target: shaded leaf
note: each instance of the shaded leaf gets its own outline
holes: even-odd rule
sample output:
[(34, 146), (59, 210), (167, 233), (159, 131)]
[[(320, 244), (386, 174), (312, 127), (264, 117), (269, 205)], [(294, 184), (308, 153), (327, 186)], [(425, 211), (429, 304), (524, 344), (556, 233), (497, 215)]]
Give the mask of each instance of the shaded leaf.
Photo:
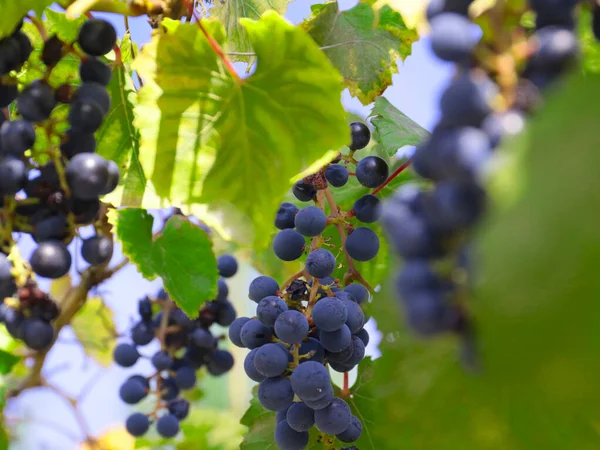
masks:
[[(240, 18), (247, 18), (257, 20), (267, 11), (273, 10), (282, 15), (286, 12), (287, 7), (291, 0), (242, 0), (226, 1), (220, 0), (214, 2), (210, 12), (211, 17), (215, 17), (224, 25), (227, 38), (224, 49), (229, 52), (252, 52), (253, 49), (251, 40), (247, 32), (240, 22)], [(251, 57), (240, 55), (231, 55), (232, 61), (248, 61)]]
[(131, 262), (135, 264), (142, 275), (147, 279), (151, 280), (155, 278), (157, 274), (153, 265), (152, 256), (152, 230), (153, 218), (146, 210), (137, 208), (127, 208), (116, 211), (116, 235), (122, 245), (123, 254), (128, 257)]
[(5, 375), (10, 373), (15, 364), (21, 359), (21, 357), (0, 349), (0, 375)]
[(371, 121), (377, 132), (379, 141), (390, 157), (395, 155), (399, 149), (407, 145), (416, 146), (426, 139), (427, 139), (430, 133), (396, 108), (385, 97), (378, 97), (370, 116)]
[(357, 97), (365, 105), (374, 101), (392, 82), (392, 75), (398, 71), (396, 60), (406, 58), (411, 52), (412, 43), (418, 39), (417, 32), (407, 27), (399, 13), (386, 6), (379, 10), (378, 17), (375, 13), (372, 0), (363, 0), (351, 10), (340, 11), (336, 1), (311, 6), (312, 16), (301, 25), (315, 41), (342, 75), (346, 86), (352, 95)]
[[(148, 83), (140, 90), (135, 122), (143, 136), (139, 160), (159, 196), (176, 204), (209, 203), (217, 209), (233, 206), (244, 216), (241, 223), (254, 225), (256, 238), (263, 239), (262, 231), (272, 226), (272, 218), (278, 204), (290, 186), (290, 178), (308, 167), (331, 149), (341, 147), (348, 139), (348, 130), (339, 94), (341, 87), (338, 74), (312, 41), (303, 31), (289, 24), (275, 13), (267, 13), (258, 21), (243, 20), (243, 24), (252, 42), (259, 61), (256, 73), (242, 81), (236, 81), (229, 75), (196, 25), (165, 20), (166, 32), (155, 36), (150, 44), (145, 46), (134, 65)], [(224, 39), (223, 29), (216, 21), (205, 21), (205, 28), (221, 44)]]
[(0, 38), (8, 36), (14, 32), (18, 24), (30, 10), (34, 10), (37, 15), (41, 15), (45, 8), (54, 3), (54, 0), (0, 0), (0, 11), (3, 11), (0, 15)]
[(86, 354), (105, 367), (109, 367), (113, 361), (112, 355), (115, 344), (115, 339), (118, 334), (116, 331), (113, 319), (113, 313), (109, 308), (105, 306), (101, 298), (91, 296), (73, 319), (70, 324), (75, 334), (85, 350)]
[[(561, 450), (565, 448), (594, 449), (600, 444), (597, 426), (600, 416), (600, 386), (595, 381), (598, 365), (600, 313), (597, 301), (600, 292), (600, 281), (597, 275), (600, 258), (600, 236), (597, 231), (600, 210), (590, 206), (600, 203), (600, 182), (596, 168), (600, 161), (600, 136), (597, 132), (598, 103), (588, 101), (600, 93), (600, 77), (596, 75), (572, 78), (560, 91), (550, 95), (544, 109), (532, 120), (524, 135), (507, 143), (500, 152), (513, 151), (523, 155), (523, 187), (519, 199), (494, 211), (481, 235), (481, 259), (474, 267), (479, 283), (468, 303), (476, 322), (483, 371), (476, 374), (466, 373), (457, 362), (457, 342), (453, 338), (419, 341), (406, 331), (394, 295), (382, 293), (369, 305), (382, 333), (382, 357), (376, 361), (373, 400), (378, 405), (371, 415), (374, 440), (377, 449), (432, 448), (441, 450), (462, 448), (526, 450), (536, 448)], [(577, 157), (565, 157), (565, 148), (577, 149)], [(395, 426), (392, 440), (388, 432), (391, 426)]]
[(102, 199), (116, 206), (141, 206), (141, 200), (146, 189), (146, 178), (143, 170), (139, 162), (140, 140), (140, 134), (134, 123), (134, 108), (137, 102), (137, 93), (133, 83), (131, 69), (129, 63), (132, 56), (132, 45), (130, 35), (126, 34), (121, 44), (123, 64), (115, 65), (113, 69), (113, 75), (107, 89), (111, 97), (111, 109), (107, 115), (101, 128), (96, 134), (97, 144), (97, 153), (106, 158), (115, 161), (119, 167), (121, 174), (119, 187)]
[(117, 236), (123, 247), (123, 252), (137, 267), (145, 278), (152, 279), (161, 276), (166, 290), (174, 302), (189, 316), (195, 317), (201, 304), (216, 297), (218, 275), (216, 259), (213, 252), (210, 238), (202, 228), (180, 216), (172, 216), (167, 222), (164, 228), (155, 238), (152, 234), (153, 217), (145, 210), (132, 208), (116, 211)]

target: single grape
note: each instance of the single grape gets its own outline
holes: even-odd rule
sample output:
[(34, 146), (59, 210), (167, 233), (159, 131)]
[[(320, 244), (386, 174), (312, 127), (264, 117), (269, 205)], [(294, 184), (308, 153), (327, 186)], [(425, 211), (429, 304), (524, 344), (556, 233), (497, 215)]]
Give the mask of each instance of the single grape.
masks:
[(223, 255), (218, 258), (217, 263), (217, 269), (219, 272), (220, 276), (227, 278), (234, 276), (238, 269), (238, 264), (236, 260), (233, 256), (229, 255)]
[(82, 61), (79, 70), (80, 77), (83, 82), (94, 82), (106, 86), (108, 85), (112, 77), (112, 71), (109, 66), (108, 66), (98, 59), (93, 57), (88, 57), (86, 60)]
[(82, 153), (93, 153), (96, 149), (96, 141), (94, 135), (91, 133), (80, 133), (70, 129), (65, 132), (65, 137), (60, 147), (61, 151), (66, 158), (70, 159), (77, 154)]
[(372, 188), (376, 188), (383, 184), (387, 180), (389, 173), (389, 167), (387, 162), (382, 158), (378, 156), (367, 156), (358, 162), (356, 166), (356, 177), (360, 184), (366, 187)]
[(252, 380), (256, 382), (261, 382), (267, 378), (259, 372), (256, 368), (254, 362), (255, 358), (258, 348), (255, 348), (249, 352), (244, 361), (244, 369), (247, 376)]
[(241, 340), (241, 335), (240, 337), (242, 327), (251, 319), (247, 317), (239, 317), (233, 321), (228, 330), (229, 339), (235, 346), (243, 348), (244, 346)]
[(63, 48), (64, 44), (56, 34), (47, 39), (44, 43), (41, 56), (41, 60), (46, 66), (51, 67), (55, 66), (62, 59), (63, 55)]
[(300, 233), (292, 229), (285, 229), (280, 231), (275, 237), (273, 241), (273, 248), (274, 252), (278, 258), (284, 261), (294, 261), (302, 256), (305, 246), (305, 239)]
[(204, 349), (213, 349), (216, 345), (215, 339), (209, 330), (202, 328), (197, 328), (190, 333), (189, 337), (191, 342), (198, 347)]
[(224, 327), (230, 326), (237, 317), (237, 313), (232, 303), (228, 301), (224, 301), (215, 304), (217, 305), (216, 323)]
[(338, 433), (336, 436), (339, 440), (345, 443), (351, 443), (356, 441), (360, 438), (363, 429), (361, 421), (355, 416), (352, 416), (351, 421), (349, 426), (346, 430), (341, 433)]
[(169, 402), (168, 407), (169, 412), (176, 417), (180, 421), (185, 419), (189, 414), (190, 404), (188, 400), (182, 399), (176, 399)]
[(344, 288), (344, 291), (352, 295), (352, 296), (359, 305), (369, 300), (369, 293), (367, 289), (361, 284), (350, 284)]
[(126, 429), (132, 436), (136, 437), (140, 437), (144, 435), (148, 431), (150, 424), (148, 417), (144, 414), (138, 412), (130, 415), (126, 420), (125, 425)]
[(26, 319), (23, 324), (23, 340), (28, 347), (38, 351), (48, 347), (52, 342), (54, 338), (54, 331), (52, 325), (45, 321), (37, 319)]
[(223, 302), (227, 300), (227, 297), (229, 293), (229, 290), (227, 284), (223, 279), (219, 279), (217, 283), (218, 290), (217, 295), (215, 301), (219, 302)]
[(18, 94), (18, 84), (6, 84), (0, 83), (0, 108), (5, 108), (17, 98)]
[(331, 388), (331, 379), (327, 368), (318, 362), (310, 361), (301, 364), (295, 368), (290, 378), (292, 388), (295, 394), (304, 401), (315, 401), (326, 395)]
[(331, 164), (326, 168), (325, 172), (325, 176), (330, 185), (337, 187), (342, 187), (348, 182), (349, 174), (348, 169), (344, 166), (340, 164)]
[(309, 206), (299, 210), (295, 217), (295, 221), (294, 221), (296, 229), (299, 233), (305, 236), (311, 237), (319, 235), (326, 228), (327, 218), (324, 212), (319, 207), (313, 206)]
[(117, 164), (111, 160), (107, 160), (108, 179), (106, 184), (100, 193), (100, 195), (105, 195), (110, 193), (114, 191), (118, 185), (120, 178), (119, 168)]
[(356, 336), (364, 342), (365, 347), (368, 345), (370, 338), (369, 334), (366, 329), (365, 330), (364, 328), (357, 333), (356, 332)]
[(334, 398), (330, 405), (323, 409), (315, 411), (315, 423), (318, 429), (323, 432), (329, 434), (338, 434), (343, 432), (351, 425), (352, 416), (350, 408), (345, 401), (339, 398)]
[(28, 171), (26, 163), (22, 159), (11, 156), (8, 156), (0, 161), (0, 192), (4, 195), (13, 195), (25, 187)]
[(346, 321), (345, 323), (353, 334), (356, 333), (362, 329), (365, 323), (366, 319), (363, 311), (359, 304), (353, 301), (349, 300), (343, 300), (343, 304), (344, 304), (348, 312)]
[(381, 214), (381, 202), (379, 198), (374, 195), (370, 194), (366, 194), (354, 202), (353, 208), (356, 218), (360, 221), (366, 223), (371, 223), (375, 222), (380, 218)]
[(261, 346), (271, 341), (272, 335), (271, 329), (267, 327), (257, 319), (250, 319), (242, 328), (240, 334), (240, 339), (246, 348), (253, 349)]
[(290, 380), (286, 378), (278, 376), (279, 377), (268, 378), (261, 382), (258, 389), (258, 399), (262, 406), (271, 411), (278, 411), (288, 408), (293, 403), (294, 393), (291, 386)]
[(99, 83), (87, 82), (89, 83), (82, 83), (74, 94), (72, 100), (73, 102), (94, 103), (100, 106), (104, 116), (109, 112), (111, 103), (110, 97), (105, 87)]
[(327, 351), (336, 353), (341, 351), (348, 347), (351, 343), (351, 334), (350, 330), (347, 325), (344, 324), (341, 328), (335, 331), (329, 332), (325, 331), (321, 331), (319, 336), (321, 344)]
[(336, 258), (329, 250), (323, 249), (316, 249), (311, 252), (306, 259), (306, 269), (310, 275), (316, 278), (323, 278), (331, 276), (336, 266)]
[(165, 438), (171, 438), (177, 435), (180, 428), (178, 419), (174, 415), (170, 414), (166, 414), (158, 419), (156, 423), (156, 429), (159, 435)]
[(34, 227), (32, 235), (33, 239), (38, 243), (49, 241), (62, 241), (67, 239), (70, 234), (68, 219), (64, 214), (53, 214), (38, 221), (32, 218), (32, 222), (34, 222)]
[(258, 319), (265, 325), (269, 327), (273, 327), (278, 316), (283, 312), (288, 310), (287, 304), (282, 299), (277, 296), (269, 296), (264, 298), (258, 303), (256, 311)]
[(138, 301), (138, 312), (142, 318), (142, 319), (146, 320), (150, 320), (151, 319), (153, 314), (152, 309), (152, 303), (150, 299), (146, 296)]
[(460, 63), (466, 63), (477, 42), (477, 37), (473, 30), (473, 25), (471, 21), (462, 15), (454, 13), (442, 13), (437, 16), (430, 22), (431, 28), (431, 46), (434, 54), (439, 58), (445, 61)]
[(308, 336), (309, 326), (307, 319), (301, 312), (294, 310), (289, 310), (280, 314), (276, 320), (274, 326), (275, 332), (278, 338), (289, 345), (299, 343)]
[(20, 115), (26, 120), (30, 122), (40, 122), (49, 118), (52, 111), (56, 105), (55, 95), (53, 89), (44, 81), (38, 80), (30, 84), (22, 91), (17, 99), (17, 109)]
[(279, 344), (269, 343), (257, 348), (254, 358), (254, 364), (257, 371), (266, 377), (273, 377), (281, 375), (288, 367), (288, 352), (281, 347)]
[(316, 197), (317, 191), (315, 187), (310, 183), (306, 183), (302, 181), (298, 181), (292, 188), (292, 192), (297, 199), (303, 202), (308, 202), (312, 200)]
[(76, 101), (71, 105), (68, 117), (68, 121), (74, 131), (82, 133), (95, 133), (100, 127), (105, 115), (100, 105), (94, 102), (90, 102)]
[(304, 431), (308, 431), (314, 424), (314, 411), (302, 402), (294, 402), (288, 409), (286, 415), (286, 419), (290, 427), (294, 430), (300, 432)]
[(292, 429), (286, 420), (283, 420), (276, 425), (274, 437), (275, 441), (280, 450), (302, 450), (308, 445), (309, 437), (309, 433), (306, 431), (299, 432)]
[(183, 390), (190, 389), (194, 387), (197, 379), (195, 370), (193, 368), (184, 366), (180, 368), (176, 371), (175, 378), (175, 382), (179, 389)]
[(371, 136), (370, 130), (364, 123), (358, 122), (354, 122), (350, 124), (351, 138), (351, 142), (349, 146), (350, 150), (359, 150), (365, 148), (368, 144), (370, 140)]
[(30, 260), (30, 264), (33, 271), (38, 275), (42, 277), (54, 279), (59, 278), (67, 274), (71, 266), (72, 258), (67, 248), (63, 243), (55, 241), (47, 241), (40, 244), (33, 253)]
[(148, 391), (148, 387), (144, 383), (137, 379), (133, 378), (128, 378), (121, 386), (119, 390), (119, 396), (125, 403), (130, 404), (135, 404), (139, 402), (146, 397)]
[(36, 137), (35, 129), (31, 123), (23, 120), (16, 120), (14, 121), (5, 121), (0, 127), (0, 146), (2, 154), (7, 155), (12, 155), (16, 157), (22, 157), (25, 151), (34, 145)]
[(276, 214), (275, 221), (275, 227), (281, 230), (289, 228), (294, 228), (294, 220), (295, 216), (298, 211), (298, 207), (288, 202), (283, 202), (280, 206)]
[(122, 367), (131, 367), (136, 363), (140, 356), (135, 346), (125, 343), (123, 343), (116, 346), (113, 352), (113, 357), (116, 363), (117, 364)]
[(378, 253), (380, 244), (379, 242), (379, 238), (375, 232), (369, 228), (363, 227), (357, 228), (347, 237), (345, 247), (348, 253), (354, 260), (364, 262), (368, 261), (374, 258)]
[(81, 251), (83, 259), (91, 265), (100, 265), (109, 262), (113, 252), (113, 243), (111, 238), (104, 236), (94, 236), (84, 240), (82, 246)]
[(253, 280), (250, 284), (249, 289), (249, 298), (257, 303), (264, 298), (268, 296), (275, 295), (279, 289), (279, 285), (276, 280), (270, 277), (266, 276), (259, 276)]
[(173, 362), (173, 358), (166, 352), (161, 350), (157, 352), (152, 356), (151, 361), (155, 368), (159, 371), (167, 370), (172, 366)]
[(92, 153), (81, 153), (73, 157), (66, 167), (66, 177), (74, 196), (81, 199), (88, 200), (98, 197), (103, 190), (107, 183), (109, 178), (107, 161), (100, 156)]
[(154, 338), (154, 329), (148, 322), (140, 321), (132, 328), (131, 332), (131, 336), (132, 340), (136, 345), (143, 346), (149, 344)]
[(307, 359), (302, 359), (300, 363), (305, 363), (309, 361), (314, 361), (318, 362), (323, 363), (325, 358), (325, 351), (320, 342), (316, 339), (311, 337), (307, 341), (303, 341), (299, 351), (301, 356), (308, 355), (309, 353), (313, 354)]
[(116, 44), (117, 36), (114, 27), (107, 21), (100, 19), (89, 19), (80, 28), (78, 36), (78, 42), (85, 53), (96, 57), (105, 55), (111, 51)]
[(334, 297), (325, 297), (317, 302), (314, 307), (312, 313), (313, 322), (320, 330), (327, 331), (335, 331), (340, 329), (345, 323), (348, 318), (348, 311), (344, 302)]
[(485, 118), (492, 110), (491, 106), (498, 93), (497, 87), (489, 78), (481, 76), (476, 77), (468, 73), (466, 73), (453, 80), (443, 93), (440, 100), (440, 106), (442, 117), (442, 123), (447, 127), (455, 127), (466, 126), (479, 127)]

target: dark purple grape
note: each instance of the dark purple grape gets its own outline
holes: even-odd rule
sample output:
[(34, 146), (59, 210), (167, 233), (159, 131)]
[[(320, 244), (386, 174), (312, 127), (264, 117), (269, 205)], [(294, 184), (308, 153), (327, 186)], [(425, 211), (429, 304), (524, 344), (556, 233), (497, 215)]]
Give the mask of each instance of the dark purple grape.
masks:
[(80, 76), (83, 82), (94, 82), (106, 86), (108, 85), (112, 77), (112, 72), (111, 68), (98, 59), (93, 57), (89, 57), (84, 61), (82, 61), (79, 70)]
[(379, 238), (375, 232), (369, 228), (363, 227), (355, 228), (347, 237), (345, 247), (348, 253), (354, 260), (364, 262), (368, 261), (374, 258), (379, 251), (380, 244), (379, 242)]
[(314, 411), (302, 402), (294, 402), (288, 409), (286, 415), (286, 419), (290, 427), (294, 430), (300, 432), (304, 431), (308, 431), (314, 424)]
[(381, 214), (381, 202), (379, 198), (374, 195), (370, 194), (366, 194), (354, 202), (353, 208), (356, 218), (360, 221), (364, 223), (371, 223), (375, 222), (380, 218)]
[(315, 401), (325, 396), (331, 388), (331, 379), (327, 368), (318, 362), (310, 361), (301, 364), (295, 368), (290, 378), (292, 388), (294, 393), (304, 401)]
[(278, 344), (268, 343), (258, 348), (254, 356), (254, 364), (257, 371), (266, 377), (274, 377), (282, 375), (288, 367), (288, 358), (289, 352)]
[(116, 363), (122, 367), (131, 367), (136, 363), (140, 356), (135, 346), (129, 344), (123, 343), (116, 346), (113, 352), (113, 357)]
[(82, 153), (94, 153), (96, 149), (96, 141), (94, 135), (91, 133), (81, 133), (71, 130), (67, 130), (65, 134), (65, 139), (60, 148), (64, 156), (68, 159), (70, 159), (77, 154)]
[(308, 202), (312, 200), (316, 197), (317, 191), (313, 184), (304, 182), (299, 180), (292, 188), (292, 192), (297, 199), (303, 202)]
[(17, 109), (20, 115), (26, 120), (30, 122), (39, 122), (48, 119), (52, 111), (56, 105), (55, 95), (53, 90), (46, 82), (38, 80), (32, 83), (23, 90), (19, 95), (17, 99)]
[(254, 362), (255, 356), (259, 348), (255, 348), (249, 352), (245, 359), (244, 364), (244, 369), (247, 376), (252, 380), (256, 382), (261, 382), (267, 378), (259, 372), (256, 368)]
[(269, 296), (264, 298), (258, 303), (256, 311), (257, 316), (262, 323), (267, 326), (270, 327), (274, 326), (276, 320), (279, 315), (284, 312), (288, 310), (287, 304), (280, 297), (274, 296)]
[(339, 398), (334, 398), (329, 406), (321, 410), (315, 411), (315, 426), (321, 431), (328, 434), (338, 434), (344, 432), (350, 425), (352, 420), (352, 416), (350, 408), (345, 401)]
[(229, 255), (223, 255), (218, 258), (217, 264), (217, 268), (221, 277), (228, 278), (234, 276), (238, 269), (238, 265), (237, 261), (233, 256)]
[(477, 38), (473, 31), (473, 26), (471, 21), (462, 15), (454, 13), (442, 13), (433, 18), (430, 23), (431, 29), (431, 44), (433, 52), (437, 57), (445, 61), (460, 63), (466, 63), (477, 42)]
[(346, 348), (351, 344), (351, 338), (352, 336), (349, 328), (344, 324), (340, 329), (331, 332), (321, 331), (319, 336), (321, 344), (327, 351), (336, 353), (340, 352)]
[(297, 231), (304, 236), (311, 237), (319, 235), (325, 229), (327, 222), (327, 217), (323, 211), (323, 210), (316, 206), (309, 206), (299, 210), (295, 217), (294, 223)]
[(359, 150), (365, 148), (368, 144), (370, 140), (371, 136), (370, 130), (364, 123), (358, 122), (354, 122), (350, 124), (351, 138), (351, 142), (349, 146), (350, 150)]
[(194, 369), (190, 367), (185, 366), (180, 368), (176, 371), (175, 378), (175, 382), (180, 390), (185, 390), (190, 389), (194, 387), (196, 383), (197, 378), (196, 377), (196, 373)]
[(352, 296), (359, 305), (369, 300), (369, 293), (367, 289), (361, 284), (350, 284), (344, 288), (344, 291), (352, 295)]
[(336, 267), (336, 257), (328, 250), (320, 248), (322, 249), (317, 249), (310, 252), (306, 260), (306, 269), (311, 276), (319, 279), (331, 276)]
[(126, 429), (132, 436), (136, 437), (140, 437), (144, 435), (148, 431), (150, 424), (148, 417), (144, 414), (138, 412), (130, 415), (126, 420), (125, 425)]
[(32, 124), (24, 120), (16, 120), (14, 121), (5, 121), (0, 127), (0, 145), (2, 154), (7, 155), (12, 155), (16, 157), (22, 157), (25, 151), (33, 147), (36, 137), (35, 129)]
[(117, 164), (113, 160), (108, 160), (107, 162), (108, 176), (108, 180), (106, 184), (100, 193), (100, 195), (105, 195), (110, 193), (114, 191), (118, 185), (120, 177), (119, 169)]
[(241, 335), (240, 337), (242, 327), (251, 319), (247, 317), (240, 317), (235, 319), (229, 327), (228, 333), (230, 341), (235, 345), (243, 348), (244, 346), (241, 340)]
[(348, 169), (344, 166), (340, 164), (332, 164), (327, 167), (325, 171), (325, 176), (330, 185), (337, 187), (342, 187), (348, 182), (349, 174)]
[(154, 329), (151, 324), (143, 321), (140, 321), (132, 328), (131, 333), (131, 337), (133, 341), (136, 345), (143, 346), (149, 344), (155, 337), (154, 333)]
[(169, 402), (168, 407), (169, 412), (176, 417), (180, 421), (185, 419), (189, 414), (190, 404), (188, 400), (182, 399), (176, 399)]
[(268, 296), (275, 295), (279, 290), (279, 285), (276, 280), (270, 277), (266, 276), (259, 276), (253, 280), (250, 284), (249, 289), (249, 298), (257, 303), (264, 298)]
[(93, 153), (81, 153), (73, 157), (66, 167), (66, 174), (67, 180), (74, 196), (81, 199), (90, 200), (98, 197), (105, 187), (109, 179), (108, 166), (107, 161), (100, 156)]
[(155, 368), (159, 371), (167, 370), (172, 366), (173, 362), (173, 358), (165, 351), (160, 350), (152, 356), (151, 361)]
[(278, 258), (284, 261), (294, 261), (302, 256), (306, 244), (305, 239), (300, 233), (292, 229), (283, 229), (275, 237), (273, 241), (273, 248), (274, 252)]
[(83, 24), (79, 30), (78, 41), (79, 44), (85, 53), (96, 57), (105, 55), (111, 51), (116, 44), (117, 36), (114, 27), (107, 21), (100, 19), (90, 19)]
[(376, 188), (383, 184), (387, 180), (389, 173), (389, 167), (387, 162), (382, 158), (378, 156), (367, 156), (358, 162), (356, 166), (356, 177), (360, 184), (366, 187), (372, 188)]
[(280, 205), (280, 206), (276, 214), (275, 221), (275, 227), (281, 230), (290, 228), (294, 228), (295, 224), (294, 223), (295, 216), (298, 211), (298, 207), (297, 207), (291, 203), (285, 202)]
[(0, 108), (5, 108), (17, 98), (18, 94), (18, 84), (8, 84), (0, 83)]
[(28, 171), (26, 163), (22, 159), (12, 156), (8, 156), (0, 161), (0, 192), (4, 195), (13, 195), (15, 194), (25, 187)]
[(48, 241), (40, 244), (33, 253), (30, 260), (30, 264), (33, 271), (38, 275), (42, 277), (55, 279), (63, 276), (67, 274), (71, 266), (72, 260), (71, 256), (67, 248), (63, 243), (56, 241)]
[(175, 436), (179, 433), (180, 428), (178, 419), (174, 415), (170, 414), (166, 414), (158, 419), (156, 423), (156, 429), (159, 435), (165, 438), (171, 438)]
[(357, 441), (360, 437), (362, 433), (363, 427), (361, 422), (356, 416), (352, 416), (350, 424), (348, 428), (344, 431), (342, 433), (338, 433), (336, 436), (339, 440), (345, 443), (351, 443)]
[(271, 411), (278, 411), (288, 408), (293, 403), (294, 393), (289, 379), (282, 377), (274, 377), (272, 378), (267, 378), (259, 384), (258, 393), (258, 399), (262, 406)]
[(90, 102), (76, 101), (71, 105), (68, 117), (68, 121), (72, 129), (81, 133), (94, 133), (100, 128), (105, 115), (100, 105), (94, 102)]
[(261, 346), (271, 341), (272, 335), (271, 329), (263, 324), (257, 319), (250, 319), (242, 328), (240, 334), (240, 339), (246, 348), (253, 349)]
[(100, 265), (109, 262), (113, 252), (113, 244), (112, 239), (106, 236), (94, 236), (84, 240), (81, 249), (82, 256), (85, 261), (92, 265)]
[(274, 437), (275, 442), (280, 450), (302, 450), (308, 445), (309, 437), (309, 433), (306, 431), (299, 432), (292, 429), (286, 420), (283, 420), (276, 425)]
[(275, 332), (278, 338), (289, 345), (299, 343), (306, 338), (309, 330), (309, 325), (307, 319), (301, 312), (294, 310), (288, 310), (279, 315), (274, 325)]
[(335, 331), (340, 329), (345, 323), (348, 318), (348, 311), (344, 302), (334, 297), (325, 297), (317, 302), (313, 309), (312, 314), (313, 321), (320, 330), (327, 331)]
[(37, 350), (41, 350), (50, 346), (54, 339), (54, 331), (52, 325), (46, 321), (38, 319), (26, 319), (23, 323), (23, 340), (28, 347)]

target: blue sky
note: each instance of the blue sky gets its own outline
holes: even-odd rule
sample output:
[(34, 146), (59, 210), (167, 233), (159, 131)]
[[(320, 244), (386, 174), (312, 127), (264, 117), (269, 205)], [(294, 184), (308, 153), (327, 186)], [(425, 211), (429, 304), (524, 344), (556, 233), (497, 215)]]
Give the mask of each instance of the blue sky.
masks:
[[(120, 382), (133, 373), (150, 371), (149, 364), (145, 361), (137, 365), (134, 370), (113, 368), (105, 371), (86, 359), (81, 348), (73, 343), (74, 336), (68, 328), (61, 333), (60, 341), (51, 352), (44, 372), (48, 378), (69, 393), (75, 395), (90, 378), (103, 374), (93, 390), (82, 404), (82, 410), (92, 432), (97, 435), (110, 426), (124, 420), (130, 410), (119, 399), (117, 393)], [(451, 67), (436, 60), (429, 49), (428, 42), (424, 39), (413, 45), (413, 53), (404, 63), (399, 62), (400, 72), (393, 77), (393, 85), (384, 93), (388, 100), (403, 112), (427, 129), (431, 129), (438, 116), (438, 101), (441, 90), (449, 76)], [(10, 448), (33, 450), (76, 450), (76, 444), (51, 425), (57, 423), (71, 430), (73, 434), (78, 435), (79, 429), (69, 408), (52, 393), (37, 391), (25, 394), (18, 402), (11, 403), (7, 409), (9, 416), (24, 418), (20, 444)], [(124, 331), (135, 318), (138, 298), (147, 293), (155, 293), (160, 284), (157, 280), (151, 283), (141, 278), (133, 267), (128, 267), (109, 282), (101, 286), (101, 292), (108, 305), (115, 313), (116, 326), (119, 331)], [(245, 302), (247, 285), (254, 275), (252, 269), (245, 267), (230, 283), (231, 297), (241, 299), (236, 302), (241, 314), (252, 314), (249, 302)], [(145, 18), (131, 18), (130, 22), (132, 38), (140, 47), (149, 40), (151, 31)], [(292, 23), (299, 23), (310, 14), (310, 2), (292, 2), (286, 16)], [(343, 95), (344, 106), (350, 111), (366, 117), (371, 108), (362, 105), (345, 91)], [(125, 29), (122, 16), (102, 15), (114, 24), (122, 37)], [(25, 238), (20, 245), (24, 256), (28, 256), (34, 248), (30, 238)], [(344, 10), (353, 6), (355, 2), (344, 1), (339, 3)], [(120, 261), (117, 254), (114, 261)], [(241, 367), (237, 364), (238, 375)], [(148, 348), (147, 355), (153, 352)], [(229, 392), (235, 396), (237, 392)]]

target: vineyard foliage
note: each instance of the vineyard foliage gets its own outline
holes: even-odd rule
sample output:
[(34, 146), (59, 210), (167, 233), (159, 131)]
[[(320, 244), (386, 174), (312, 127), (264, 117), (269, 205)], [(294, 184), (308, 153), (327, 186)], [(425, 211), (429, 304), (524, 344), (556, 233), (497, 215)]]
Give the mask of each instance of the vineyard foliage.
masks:
[[(362, 0), (347, 10), (334, 1), (311, 5), (311, 15), (295, 27), (284, 18), (288, 0), (216, 0), (199, 27), (196, 19), (209, 2), (197, 2), (193, 20), (183, 20), (186, 2), (158, 2), (183, 5), (181, 14), (163, 18), (140, 49), (128, 33), (119, 37), (116, 49), (103, 59), (114, 68), (108, 88), (112, 107), (97, 134), (97, 154), (118, 164), (121, 179), (116, 190), (101, 198), (108, 210), (103, 227), (113, 233), (125, 257), (147, 281), (160, 278), (169, 297), (191, 318), (202, 305), (218, 297), (217, 257), (225, 250), (236, 251), (244, 263), (282, 283), (304, 267), (306, 256), (285, 264), (273, 256), (274, 216), (283, 201), (306, 207), (290, 191), (294, 183), (317, 172), (336, 158), (382, 157), (396, 175), (376, 193), (384, 201), (399, 187), (417, 179), (397, 150), (424, 142), (431, 134), (382, 96), (423, 32), (424, 2)], [(383, 237), (378, 255), (369, 262), (356, 262), (356, 271), (376, 289), (365, 310), (381, 332), (380, 357), (361, 361), (347, 399), (353, 414), (362, 421), (364, 431), (354, 447), (360, 450), (415, 449), (593, 449), (600, 444), (600, 388), (596, 380), (600, 341), (598, 205), (600, 201), (598, 107), (595, 95), (600, 95), (600, 50), (587, 29), (582, 28), (583, 64), (547, 98), (543, 110), (529, 122), (523, 133), (502, 143), (489, 183), (493, 205), (476, 237), (477, 275), (468, 304), (476, 329), (476, 349), (461, 348), (477, 361), (467, 371), (457, 358), (457, 339), (420, 340), (407, 329), (393, 286), (399, 263)], [(89, 441), (79, 448), (158, 449), (260, 450), (274, 448), (275, 413), (262, 408), (255, 391), (240, 424), (231, 413), (198, 407), (191, 412), (174, 446), (154, 434), (135, 440), (118, 428), (107, 433), (92, 446)], [(23, 30), (32, 41), (33, 54), (16, 76), (21, 89), (45, 74), (40, 28), (74, 46), (86, 13), (153, 14), (151, 1), (85, 1), (0, 0), (0, 36), (8, 37), (26, 14)], [(117, 333), (116, 319), (98, 294), (89, 291), (67, 322), (88, 356), (104, 367), (110, 366)], [(44, 383), (41, 370), (46, 352), (34, 354), (3, 330), (0, 336), (0, 385), (2, 400)], [(371, 143), (356, 153), (349, 149), (349, 115), (340, 98), (345, 89), (363, 105), (370, 105)], [(64, 56), (46, 79), (54, 89), (68, 82), (79, 85), (80, 51)], [(334, 193), (340, 211), (352, 211), (355, 200), (373, 191), (352, 178)], [(53, 282), (49, 293), (63, 307), (87, 278), (73, 273)], [(322, 240), (339, 257), (332, 277), (342, 279), (349, 269), (343, 258), (344, 238), (332, 226), (323, 231)], [(186, 399), (199, 405), (208, 391), (223, 392), (228, 386), (199, 378), (199, 388), (186, 392)], [(339, 439), (333, 444), (312, 428), (308, 450), (343, 448)], [(43, 151), (51, 139), (39, 132), (31, 155), (39, 165), (49, 162)], [(162, 223), (155, 212), (171, 206), (201, 219), (203, 226), (185, 215), (171, 215)], [(9, 424), (4, 422), (0, 434), (0, 450), (9, 449)], [(51, 119), (64, 124), (67, 110), (55, 110)], [(360, 224), (383, 236), (379, 223)], [(236, 368), (244, 362), (236, 352)], [(16, 250), (12, 261), (22, 261)]]

